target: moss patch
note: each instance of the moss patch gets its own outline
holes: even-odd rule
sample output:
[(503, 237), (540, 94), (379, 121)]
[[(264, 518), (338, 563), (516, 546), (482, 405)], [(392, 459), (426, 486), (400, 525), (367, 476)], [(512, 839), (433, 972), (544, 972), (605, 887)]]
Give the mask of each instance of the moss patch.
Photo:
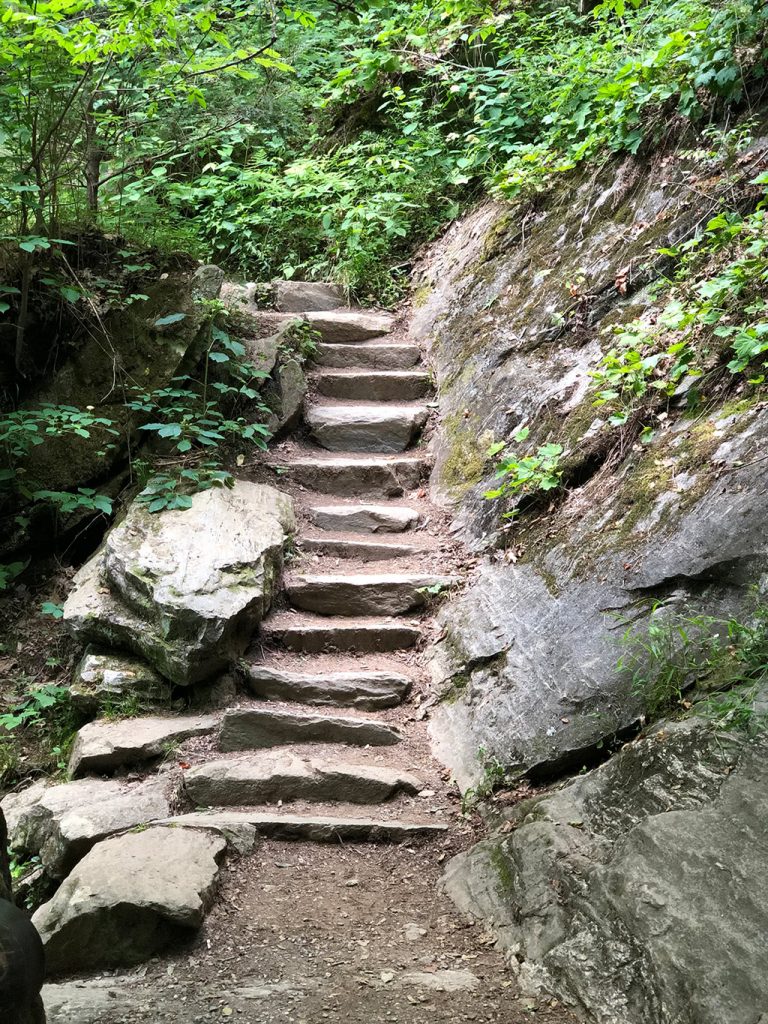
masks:
[(441, 480), (455, 495), (460, 496), (482, 479), (486, 461), (485, 449), (481, 443), (478, 430), (472, 425), (472, 421), (466, 419), (461, 415), (455, 414), (445, 418), (443, 422), (443, 434), (447, 449), (447, 454), (441, 468)]

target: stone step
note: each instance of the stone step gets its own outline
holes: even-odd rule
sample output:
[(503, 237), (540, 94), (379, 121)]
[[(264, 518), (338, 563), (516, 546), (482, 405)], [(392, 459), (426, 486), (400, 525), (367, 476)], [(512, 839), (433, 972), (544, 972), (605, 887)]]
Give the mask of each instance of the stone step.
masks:
[(216, 729), (219, 720), (213, 715), (195, 716), (151, 716), (114, 721), (98, 720), (87, 724), (78, 731), (69, 760), (69, 774), (74, 777), (85, 772), (106, 772), (122, 767), (145, 762), (161, 757), (179, 743), (189, 738), (210, 734)]
[(429, 470), (430, 464), (426, 458), (419, 456), (401, 456), (397, 458), (367, 458), (355, 456), (324, 458), (308, 454), (283, 463), (270, 462), (271, 468), (282, 471), (297, 483), (322, 493), (342, 497), (354, 497), (374, 494), (378, 496), (395, 497), (402, 495), (406, 491), (416, 489)]
[(424, 592), (426, 588), (448, 586), (452, 582), (451, 578), (428, 575), (396, 574), (320, 575), (294, 574), (286, 578), (285, 591), (291, 604), (297, 608), (323, 615), (345, 616), (368, 615), (397, 615), (405, 613), (424, 604), (427, 596)]
[(418, 625), (387, 619), (374, 618), (330, 620), (312, 616), (302, 617), (288, 612), (271, 616), (262, 626), (262, 635), (265, 641), (278, 644), (291, 651), (305, 653), (318, 653), (329, 650), (354, 651), (358, 653), (391, 652), (413, 647), (420, 640), (421, 631)]
[(305, 420), (315, 441), (325, 449), (338, 452), (383, 453), (397, 453), (405, 451), (418, 439), (429, 415), (427, 406), (382, 404), (378, 405), (339, 405), (313, 405), (305, 412)]
[(314, 386), (319, 393), (327, 397), (339, 399), (374, 401), (415, 401), (428, 395), (432, 389), (430, 375), (422, 370), (389, 371), (338, 370), (318, 373), (313, 378)]
[(424, 788), (421, 780), (406, 772), (377, 765), (350, 764), (303, 758), (282, 752), (257, 754), (238, 758), (205, 763), (186, 772), (183, 782), (189, 799), (198, 807), (245, 806), (282, 801), (307, 800), (315, 802), (382, 803), (400, 792), (415, 794)]
[(369, 745), (373, 746), (392, 745), (401, 741), (402, 736), (399, 730), (375, 720), (347, 716), (323, 715), (299, 712), (273, 710), (268, 708), (239, 708), (227, 710), (224, 714), (219, 735), (219, 748), (225, 752), (252, 749), (259, 749), (298, 743), (343, 743), (362, 746)]
[(407, 677), (393, 672), (361, 670), (357, 671), (329, 672), (322, 674), (285, 671), (262, 665), (241, 665), (249, 689), (255, 696), (270, 700), (296, 702), (313, 705), (354, 707), (363, 710), (374, 710), (396, 706), (402, 702), (411, 688), (411, 680)]
[(313, 329), (319, 333), (322, 341), (330, 343), (356, 343), (388, 334), (392, 329), (393, 317), (388, 314), (356, 310), (333, 310), (335, 311), (309, 312), (304, 314), (303, 319), (307, 320)]
[(416, 555), (425, 550), (421, 546), (398, 543), (389, 543), (345, 538), (323, 537), (302, 537), (299, 542), (300, 550), (307, 554), (316, 554), (343, 559), (358, 559), (366, 561), (386, 561)]
[(320, 343), (313, 357), (314, 363), (319, 366), (338, 369), (350, 368), (387, 370), (408, 369), (418, 364), (421, 360), (421, 353), (418, 347), (410, 344), (372, 343), (368, 342), (353, 345)]
[(414, 527), (418, 522), (419, 514), (416, 510), (403, 506), (361, 504), (359, 505), (334, 505), (309, 507), (306, 511), (313, 524), (322, 530), (360, 533), (399, 533)]
[(253, 830), (267, 838), (307, 840), (318, 842), (356, 841), (361, 842), (398, 842), (421, 837), (434, 837), (446, 834), (449, 826), (443, 823), (322, 816), (310, 817), (273, 812), (219, 812), (185, 814), (169, 819), (165, 822), (174, 826), (220, 832), (228, 838), (242, 836), (246, 841)]

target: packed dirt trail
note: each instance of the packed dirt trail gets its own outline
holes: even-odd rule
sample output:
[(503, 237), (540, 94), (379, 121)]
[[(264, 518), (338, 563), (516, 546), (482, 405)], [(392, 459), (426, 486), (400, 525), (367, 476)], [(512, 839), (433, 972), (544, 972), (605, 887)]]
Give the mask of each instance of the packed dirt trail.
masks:
[(324, 314), (312, 324), (323, 334), (314, 359), (304, 425), (248, 470), (248, 476), (276, 484), (294, 497), (300, 530), (284, 581), (284, 607), (273, 610), (251, 648), (243, 668), (252, 697), (239, 697), (228, 710), (216, 750), (212, 738), (189, 740), (175, 754), (191, 801), (176, 820), (197, 828), (212, 820), (232, 828), (255, 825), (260, 837), (254, 848), (230, 859), (216, 901), (201, 932), (189, 945), (131, 971), (48, 985), (46, 999), (51, 1024), (118, 1024), (149, 1021), (200, 1022), (228, 1016), (255, 1024), (343, 1022), (365, 1024), (448, 1021), (568, 1023), (573, 1019), (557, 1002), (520, 998), (493, 940), (461, 919), (438, 885), (445, 861), (476, 837), (475, 827), (460, 813), (459, 795), (430, 753), (427, 731), (430, 698), (422, 660), (436, 598), (462, 574), (462, 555), (445, 529), (443, 513), (429, 504), (425, 482), (429, 467), (424, 435), (430, 416), (431, 384), (419, 351), (387, 318), (352, 310)]

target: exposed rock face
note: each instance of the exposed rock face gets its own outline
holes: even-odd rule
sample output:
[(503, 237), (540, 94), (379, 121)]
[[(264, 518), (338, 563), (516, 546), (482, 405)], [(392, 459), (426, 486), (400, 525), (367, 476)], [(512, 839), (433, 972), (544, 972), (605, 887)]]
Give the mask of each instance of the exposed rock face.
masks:
[[(553, 508), (515, 519), (512, 559), (488, 560), (468, 594), (449, 604), (441, 615), (445, 636), (436, 653), (435, 674), (439, 688), (457, 699), (438, 710), (432, 729), (442, 755), (465, 787), (479, 779), (478, 750), (520, 770), (558, 771), (606, 735), (635, 721), (640, 711), (626, 676), (617, 670), (623, 621), (644, 622), (654, 599), (717, 616), (736, 609), (768, 565), (768, 546), (764, 526), (768, 503), (759, 456), (768, 438), (768, 410), (747, 401), (742, 409), (716, 405), (694, 422), (680, 415), (682, 399), (672, 401), (650, 444), (630, 446), (608, 466), (598, 469), (614, 435), (593, 404), (588, 373), (610, 342), (599, 333), (608, 323), (633, 317), (651, 305), (645, 286), (664, 269), (655, 250), (687, 236), (707, 211), (688, 195), (686, 162), (651, 168), (630, 160), (597, 183), (590, 177), (553, 194), (534, 215), (488, 203), (454, 226), (424, 265), (415, 333), (429, 341), (439, 384), (441, 416), (436, 441), (434, 487), (459, 499), (458, 521), (469, 544), (483, 551), (499, 543), (504, 506), (482, 498), (493, 479), (487, 446), (526, 422), (532, 431), (524, 453), (547, 441), (560, 441), (574, 464), (575, 484)], [(585, 300), (569, 299), (568, 284), (588, 265)], [(632, 267), (624, 292), (622, 269)], [(626, 224), (636, 225), (628, 242)]]
[[(431, 654), (437, 704), (430, 721), (436, 749), (464, 789), (479, 783), (485, 759), (500, 762), (512, 775), (551, 778), (581, 768), (606, 738), (630, 734), (649, 707), (620, 663), (624, 630), (646, 631), (652, 615), (700, 615), (723, 619), (747, 614), (754, 585), (764, 596), (768, 570), (768, 492), (764, 486), (768, 412), (756, 393), (722, 369), (723, 390), (712, 389), (694, 418), (684, 408), (689, 379), (647, 415), (652, 434), (640, 443), (631, 423), (622, 434), (596, 406), (590, 372), (616, 340), (602, 331), (658, 308), (649, 284), (669, 270), (658, 248), (676, 246), (711, 216), (708, 199), (690, 193), (691, 157), (665, 157), (652, 162), (632, 158), (600, 175), (577, 175), (532, 206), (487, 203), (459, 222), (432, 248), (416, 284), (414, 333), (430, 347), (441, 409), (434, 443), (433, 493), (456, 502), (456, 528), (484, 560), (467, 590), (441, 608), (442, 637)], [(560, 994), (602, 1024), (708, 1024), (759, 1020), (766, 1007), (763, 974), (755, 959), (765, 881), (755, 853), (765, 841), (756, 826), (766, 785), (747, 747), (733, 776), (726, 777), (704, 739), (662, 743), (657, 736), (540, 805), (517, 832), (475, 848), (452, 872), (451, 891), (503, 933), (524, 980)], [(516, 503), (484, 499), (495, 478), (489, 443), (506, 440), (523, 424), (531, 433), (510, 449), (523, 457), (549, 441), (563, 445), (564, 488), (523, 502), (511, 524), (501, 519)], [(631, 760), (650, 748), (667, 757), (668, 786), (644, 763)], [(581, 796), (599, 782), (604, 821), (593, 822)], [(745, 163), (751, 176), (768, 139), (756, 140)], [(737, 897), (718, 864), (742, 879)], [(758, 200), (744, 180), (738, 184), (745, 206)], [(552, 825), (553, 807), (568, 799), (574, 804)], [(643, 781), (648, 770), (659, 784), (660, 803)], [(610, 775), (625, 766), (622, 784)]]
[(716, 735), (706, 722), (691, 720), (659, 727), (646, 738), (630, 744), (606, 764), (551, 795), (523, 806), (518, 829), (501, 838), (486, 840), (451, 861), (445, 878), (449, 893), (463, 910), (489, 920), (526, 987), (554, 992), (602, 1024), (741, 1024), (759, 1021), (768, 1001), (768, 983), (764, 969), (764, 937), (768, 928), (768, 884), (764, 867), (768, 853), (765, 823), (768, 812), (768, 745), (764, 737), (751, 742), (736, 734)]
[(215, 489), (194, 495), (190, 510), (164, 512), (152, 515), (135, 502), (121, 524), (110, 532), (102, 550), (77, 574), (75, 587), (65, 605), (64, 621), (78, 638), (113, 647), (127, 648), (142, 656), (166, 678), (182, 686), (197, 682), (222, 669), (243, 651), (251, 634), (269, 608), (282, 564), (283, 545), (294, 524), (291, 500), (270, 487), (240, 481), (231, 489)]
[(169, 703), (171, 696), (171, 685), (142, 660), (125, 655), (106, 652), (89, 647), (77, 668), (70, 688), (73, 705), (86, 712), (93, 712), (105, 704), (119, 704), (127, 700), (135, 701), (142, 707)]
[(135, 964), (149, 958), (177, 937), (200, 927), (214, 891), (226, 845), (221, 837), (197, 830), (154, 827), (143, 832), (127, 834), (100, 842), (77, 866), (50, 901), (38, 910), (33, 919), (43, 939), (49, 972), (53, 973)]
[[(47, 437), (45, 445), (32, 448), (28, 470), (31, 476), (45, 482), (46, 489), (71, 489), (108, 476), (125, 454), (125, 434), (134, 428), (134, 423), (115, 387), (115, 360), (127, 380), (141, 380), (143, 387), (156, 388), (167, 386), (173, 376), (192, 370), (202, 355), (207, 338), (204, 309), (196, 300), (217, 298), (225, 275), (217, 266), (203, 266), (193, 270), (174, 270), (146, 289), (149, 299), (109, 313), (101, 322), (107, 339), (98, 333), (98, 326), (89, 332), (86, 340), (57, 371), (54, 380), (35, 395), (34, 404), (63, 404), (80, 407), (97, 406), (99, 416), (113, 420), (123, 434), (122, 438), (107, 434), (103, 427), (92, 430), (90, 439), (78, 438), (76, 447), (67, 438)], [(157, 327), (155, 322), (170, 313), (184, 313), (184, 318), (171, 325)], [(114, 446), (104, 451), (107, 443)]]
[(88, 779), (60, 785), (37, 783), (20, 793), (6, 797), (2, 804), (9, 822), (10, 846), (13, 851), (26, 857), (38, 856), (45, 871), (52, 878), (63, 878), (97, 842), (115, 833), (167, 816), (171, 811), (170, 792), (172, 786), (168, 779), (152, 778), (145, 782), (132, 785), (121, 781)]

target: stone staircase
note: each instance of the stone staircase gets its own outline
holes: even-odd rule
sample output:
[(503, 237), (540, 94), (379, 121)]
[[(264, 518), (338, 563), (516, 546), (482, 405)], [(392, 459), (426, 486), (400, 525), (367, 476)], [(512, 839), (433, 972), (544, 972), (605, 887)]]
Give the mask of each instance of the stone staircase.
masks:
[[(391, 318), (348, 310), (305, 315), (322, 334), (311, 371), (303, 437), (292, 437), (270, 451), (266, 465), (278, 476), (277, 485), (292, 493), (298, 517), (297, 555), (289, 561), (284, 582), (284, 605), (269, 615), (241, 668), (253, 701), (225, 711), (218, 734), (218, 752), (238, 755), (193, 766), (184, 779), (188, 798), (208, 811), (175, 819), (180, 825), (222, 820), (221, 807), (240, 807), (223, 813), (227, 822), (254, 825), (260, 834), (317, 840), (388, 840), (443, 833), (448, 827), (429, 813), (421, 793), (433, 798), (443, 785), (430, 761), (424, 728), (406, 702), (418, 687), (419, 671), (415, 652), (430, 594), (452, 582), (437, 535), (422, 530), (425, 504), (417, 491), (429, 468), (426, 453), (418, 447), (429, 416), (430, 379), (416, 346), (390, 338)], [(366, 806), (377, 810), (364, 818), (359, 811)]]

